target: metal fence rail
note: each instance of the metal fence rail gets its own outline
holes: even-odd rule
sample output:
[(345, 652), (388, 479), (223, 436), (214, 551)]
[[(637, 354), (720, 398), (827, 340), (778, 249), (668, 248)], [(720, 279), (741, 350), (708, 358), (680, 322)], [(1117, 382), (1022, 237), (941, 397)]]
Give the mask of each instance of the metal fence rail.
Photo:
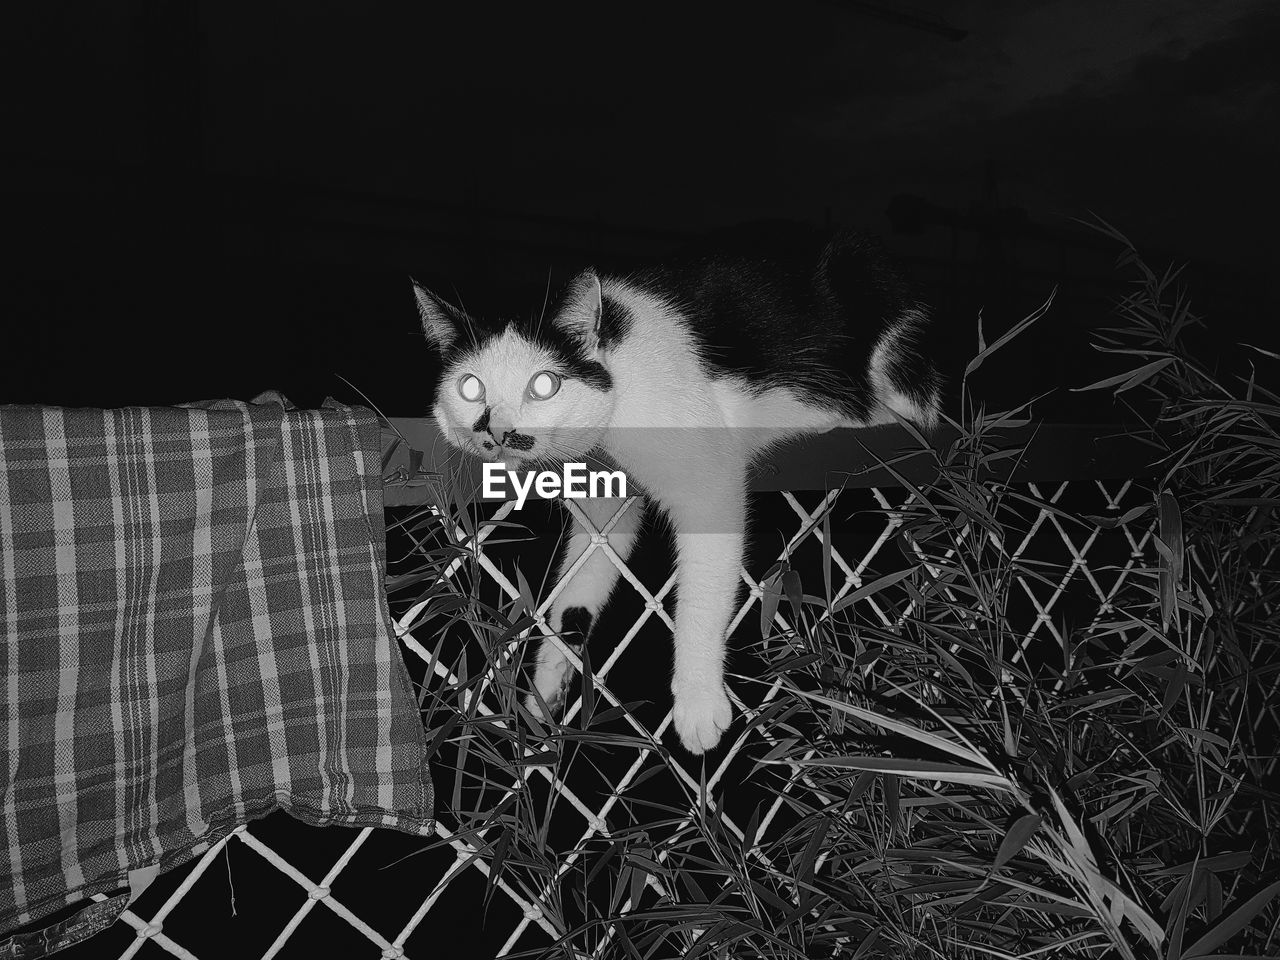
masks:
[[(443, 823), (437, 830), (456, 855), (417, 873), (417, 889), (405, 892), (402, 872), (394, 882), (358, 856), (374, 832), (366, 828), (323, 858), (323, 867), (296, 865), (297, 857), (274, 837), (270, 820), (240, 828), (185, 869), (163, 903), (151, 892), (122, 915), (137, 934), (119, 956), (129, 958), (150, 945), (180, 958), (202, 956), (200, 926), (168, 923), (183, 902), (209, 896), (221, 871), (209, 869), (231, 844), (252, 853), (235, 859), (237, 872), (251, 869), (273, 876), (281, 891), (277, 933), (261, 956), (276, 957), (321, 914), (338, 920), (367, 947), (366, 956), (467, 956), (467, 947), (456, 940), (445, 950), (439, 930), (457, 936), (457, 917), (445, 903), (453, 888), (490, 873), (482, 836), (458, 837)], [(1149, 554), (1154, 522), (1150, 515), (1126, 522), (1125, 512), (1151, 497), (1133, 479), (1151, 472), (1151, 449), (1126, 438), (1123, 428), (1053, 425), (1009, 431), (1012, 443), (1031, 438), (1030, 454), (1011, 466), (1003, 479), (1053, 507), (1070, 503), (1073, 517), (1098, 516), (1107, 521), (1070, 527), (1052, 508), (1029, 514), (1020, 542), (1002, 545), (1010, 555), (1057, 563), (1055, 588), (1018, 579), (1026, 603), (1024, 650), (1041, 639), (1063, 643), (1059, 614), (1069, 595), (1078, 606), (1082, 597), (1094, 620), (1105, 617), (1117, 592)], [(890, 460), (911, 452), (914, 441), (895, 427), (851, 438), (841, 431), (778, 453), (757, 472), (752, 484), (792, 519), (780, 560), (820, 546), (824, 537), (823, 510), (838, 494), (830, 480), (837, 475), (882, 512), (883, 522), (850, 538), (836, 526), (828, 526), (835, 602), (874, 578), (901, 521), (894, 515), (911, 497), (884, 470), (868, 470), (868, 451)], [(736, 736), (734, 725), (705, 775), (705, 795), (696, 766), (672, 765), (654, 775), (654, 748), (640, 747), (623, 762), (624, 771), (605, 793), (558, 780), (554, 767), (527, 765), (514, 789), (544, 788), (560, 796), (557, 816), (570, 824), (577, 850), (594, 838), (606, 837), (617, 817), (620, 798), (640, 777), (671, 777), (672, 796), (691, 796), (719, 809), (726, 827), (741, 838), (745, 830), (744, 814), (720, 788), (728, 770), (760, 739), (754, 728)], [(653, 618), (673, 626), (665, 604), (675, 584), (674, 573), (648, 585), (598, 534), (585, 553), (603, 550), (644, 606), (607, 658), (590, 671), (597, 701), (620, 706), (615, 681), (641, 656), (635, 639)], [(547, 916), (548, 898), (574, 864), (572, 855), (545, 889), (531, 892), (501, 881), (486, 926), (495, 943), (498, 956), (551, 944), (561, 934)], [(410, 446), (427, 452), (424, 464), (403, 444), (387, 440), (388, 506), (425, 501), (423, 485), (406, 482), (445, 454), (427, 421), (394, 421)], [(410, 629), (424, 612), (425, 600), (398, 615), (398, 629), (407, 657), (416, 659), (443, 689), (460, 681)], [(474, 537), (459, 526), (452, 531), (457, 543), (472, 548), (489, 587), (514, 600), (521, 590), (482, 547), (496, 528), (484, 525)], [(761, 570), (741, 570), (745, 588), (731, 628), (760, 615), (765, 592)], [(736, 712), (755, 710), (778, 695), (779, 683), (745, 685), (729, 680)], [(553, 585), (537, 604), (534, 630), (553, 638), (576, 670), (584, 670), (578, 651), (556, 639), (544, 617), (561, 585)], [(662, 738), (673, 720), (666, 697), (648, 727), (632, 714), (625, 715), (639, 742)], [(363, 905), (379, 884), (395, 882), (399, 900), (372, 919)], [(914, 481), (928, 480), (930, 468), (922, 458), (906, 457), (895, 467)], [(480, 686), (479, 701), (451, 705), (493, 717), (492, 687)], [(755, 845), (777, 827), (781, 796), (759, 821)], [(871, 616), (890, 622), (873, 595), (858, 601)], [(563, 721), (570, 724), (584, 706), (581, 696), (566, 703)], [(791, 628), (785, 603), (772, 616), (782, 630)], [(495, 504), (493, 519), (509, 519), (514, 503)], [(645, 885), (660, 896), (663, 882), (650, 874)], [(572, 501), (565, 501), (589, 530), (592, 524)], [(964, 529), (960, 536), (990, 537), (988, 530)], [(445, 572), (461, 577), (461, 559)], [(799, 768), (795, 768), (794, 787), (804, 789)], [(618, 511), (638, 508), (631, 499)]]

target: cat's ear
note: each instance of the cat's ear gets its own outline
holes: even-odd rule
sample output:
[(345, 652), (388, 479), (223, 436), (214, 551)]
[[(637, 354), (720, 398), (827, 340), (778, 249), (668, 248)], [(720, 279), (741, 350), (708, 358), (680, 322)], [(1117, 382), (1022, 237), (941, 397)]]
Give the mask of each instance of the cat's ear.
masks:
[(427, 340), (436, 349), (442, 352), (448, 349), (457, 339), (461, 329), (466, 322), (466, 315), (460, 310), (411, 279), (423, 330)]
[(599, 345), (600, 323), (602, 312), (602, 292), (599, 278), (594, 268), (588, 268), (576, 277), (567, 288), (553, 322), (558, 327), (579, 341), (589, 351), (594, 351)]

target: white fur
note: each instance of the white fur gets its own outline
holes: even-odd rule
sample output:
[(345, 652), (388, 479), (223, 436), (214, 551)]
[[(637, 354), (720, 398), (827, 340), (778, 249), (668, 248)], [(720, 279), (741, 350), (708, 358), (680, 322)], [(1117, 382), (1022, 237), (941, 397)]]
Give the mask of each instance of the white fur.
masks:
[[(602, 297), (622, 303), (633, 319), (625, 337), (612, 350), (595, 352), (614, 380), (614, 391), (605, 395), (569, 379), (551, 400), (533, 401), (524, 394), (530, 376), (553, 363), (534, 346), (509, 332), (478, 354), (467, 356), (448, 376), (474, 373), (484, 382), (495, 419), (537, 439), (530, 452), (506, 451), (508, 461), (548, 456), (576, 460), (596, 446), (606, 451), (670, 518), (676, 534), (678, 591), (675, 618), (673, 690), (675, 728), (683, 745), (694, 754), (714, 748), (732, 719), (723, 680), (726, 630), (734, 609), (744, 551), (746, 478), (750, 460), (772, 443), (799, 434), (866, 425), (802, 401), (785, 388), (756, 393), (732, 378), (710, 379), (701, 366), (679, 308), (612, 277), (598, 285), (580, 280), (560, 321), (581, 332), (589, 350), (594, 342), (589, 329)], [(892, 422), (890, 411), (928, 425), (935, 414), (893, 388), (884, 369), (896, 346), (910, 338), (921, 317), (904, 316), (882, 337), (871, 355), (869, 375), (881, 405), (867, 423)], [(552, 627), (560, 630), (565, 609), (584, 606), (595, 621), (616, 582), (619, 571), (602, 550), (597, 550), (564, 588), (552, 606)], [(468, 403), (447, 385), (434, 412), (442, 429), (453, 441), (490, 459), (496, 455), (475, 445), (471, 427), (485, 403)], [(544, 642), (537, 655), (534, 680), (539, 694), (554, 708), (562, 694), (569, 664), (553, 643)], [(625, 562), (637, 536), (639, 512), (634, 505), (609, 535), (609, 543)], [(562, 576), (591, 541), (576, 522), (559, 569)], [(618, 501), (577, 501), (598, 528), (614, 514)]]

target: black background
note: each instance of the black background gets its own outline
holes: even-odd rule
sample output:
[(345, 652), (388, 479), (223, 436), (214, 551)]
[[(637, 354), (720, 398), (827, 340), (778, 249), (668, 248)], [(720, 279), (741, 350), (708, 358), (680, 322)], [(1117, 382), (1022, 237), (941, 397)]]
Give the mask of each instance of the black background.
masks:
[[(432, 361), (416, 329), (409, 274), (481, 312), (534, 307), (544, 290), (588, 263), (621, 269), (660, 256), (697, 231), (766, 217), (854, 227), (883, 236), (928, 287), (940, 313), (949, 370), (974, 352), (979, 308), (990, 340), (1060, 286), (1057, 308), (983, 379), (993, 401), (1086, 382), (1102, 369), (1087, 343), (1115, 291), (1114, 248), (1073, 221), (1097, 213), (1128, 234), (1156, 265), (1183, 260), (1213, 341), (1269, 341), (1277, 296), (1273, 171), (1280, 167), (1279, 19), (1270, 3), (963, 2), (922, 12), (895, 2), (598, 6), (528, 5), (517, 10), (288, 2), (230, 4), (126, 1), (107, 4), (50, 3), (6, 9), (1, 164), (5, 232), (1, 401), (81, 405), (163, 404), (279, 389), (300, 405), (363, 394), (392, 416), (424, 414)], [(1041, 415), (1066, 420), (1108, 415), (1105, 405), (1067, 394), (1039, 405)]]

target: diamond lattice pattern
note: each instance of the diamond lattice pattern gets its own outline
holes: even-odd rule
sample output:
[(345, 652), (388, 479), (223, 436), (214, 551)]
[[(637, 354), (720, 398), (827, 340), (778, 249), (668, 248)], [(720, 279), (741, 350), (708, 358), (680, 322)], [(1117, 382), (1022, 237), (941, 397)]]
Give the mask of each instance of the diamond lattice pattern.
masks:
[[(313, 942), (306, 930), (325, 917), (323, 929), (358, 946), (344, 955), (439, 957), (438, 930), (455, 930), (455, 911), (484, 895), (492, 848), (482, 835), (461, 836), (441, 822), (438, 841), (454, 855), (419, 858), (406, 869), (383, 869), (422, 845), (421, 841), (392, 834), (376, 856), (361, 856), (374, 831), (306, 831), (338, 837), (322, 850), (317, 842), (302, 859), (279, 836), (280, 815), (236, 830), (187, 867), (161, 879), (121, 918), (135, 933), (119, 956), (161, 950), (183, 959), (202, 955), (201, 911), (183, 910), (184, 902), (226, 900), (237, 874), (266, 874), (273, 889), (274, 936), (259, 951), (266, 958), (286, 952), (291, 938)], [(1019, 533), (1020, 541), (1001, 545), (1013, 555), (1056, 564), (1053, 583), (1018, 581), (1027, 608), (1023, 649), (1041, 640), (1062, 643), (1060, 608), (1068, 595), (1086, 598), (1094, 620), (1105, 617), (1116, 594), (1149, 551), (1151, 516), (1118, 525), (1069, 524), (1052, 509), (1039, 509)], [(657, 742), (673, 743), (669, 697), (657, 698), (662, 717), (647, 724), (630, 709), (618, 714), (636, 736), (634, 754), (621, 759), (616, 780), (604, 785), (561, 778), (553, 766), (529, 764), (511, 788), (554, 792), (556, 816), (568, 827), (568, 850), (584, 850), (626, 819), (622, 799), (640, 778), (652, 789)], [(879, 512), (874, 528), (846, 538), (839, 524), (821, 519), (836, 495), (774, 494), (774, 515), (788, 516), (792, 532), (769, 530), (781, 547), (776, 559), (797, 558), (829, 537), (835, 601), (875, 578), (901, 520), (894, 514), (909, 498), (901, 489), (851, 491), (870, 498), (865, 516)], [(577, 856), (571, 853), (542, 889), (518, 889), (501, 877), (486, 915), (485, 934), (495, 946), (475, 955), (506, 955), (553, 944), (560, 936), (546, 909), (554, 890), (573, 870)], [(652, 589), (611, 548), (603, 535), (594, 537), (589, 551), (604, 550), (620, 571), (619, 590), (632, 589), (644, 605), (602, 662), (592, 665), (591, 680), (597, 709), (625, 706), (613, 683), (635, 660), (652, 657), (636, 640), (654, 617), (671, 629), (670, 603), (675, 580), (670, 570)], [(765, 735), (754, 730), (738, 735), (736, 723), (705, 771), (691, 758), (663, 765), (670, 797), (684, 798), (692, 818), (699, 804), (721, 805), (724, 825), (741, 838), (745, 825), (720, 790), (726, 771)], [(1027, 486), (1023, 491), (1058, 508), (1069, 502), (1072, 515), (1118, 516), (1148, 495), (1128, 482), (1078, 481)], [(397, 616), (405, 656), (425, 669), (429, 689), (449, 690), (461, 681), (410, 628), (431, 618), (424, 600)], [(483, 545), (501, 527), (482, 524), (474, 538), (461, 528), (453, 530), (457, 543), (472, 550), (473, 567), (508, 599), (520, 598), (520, 587)], [(765, 593), (762, 571), (742, 570), (741, 602), (731, 626), (735, 632), (758, 622)], [(490, 684), (482, 683), (444, 707), (482, 717), (499, 717)], [(778, 687), (729, 680), (736, 711), (758, 709), (778, 694)], [(525, 633), (540, 632), (559, 645), (545, 617), (560, 586), (553, 583), (537, 602), (537, 617)], [(779, 827), (781, 796), (758, 821), (757, 842)], [(891, 617), (873, 594), (857, 602), (888, 626)], [(561, 722), (571, 725), (585, 706), (581, 694), (571, 696)], [(609, 943), (609, 932), (581, 951), (580, 956), (599, 955)], [(773, 618), (781, 630), (790, 629), (788, 604), (779, 604)], [(445, 572), (450, 577), (465, 576), (466, 557), (459, 557)], [(560, 644), (579, 673), (584, 663), (575, 647)], [(493, 520), (509, 520), (515, 505), (506, 502), (491, 515)], [(656, 895), (664, 894), (662, 881), (650, 874), (644, 883)], [(210, 869), (235, 847), (225, 870)], [(437, 803), (447, 805), (451, 797), (440, 789)], [(804, 777), (795, 776), (795, 789), (804, 789)], [(966, 528), (964, 536), (991, 535)], [(589, 526), (576, 504), (567, 504)], [(449, 955), (467, 955), (460, 944)], [(757, 523), (755, 542), (765, 540)], [(622, 509), (640, 509), (629, 500)]]

